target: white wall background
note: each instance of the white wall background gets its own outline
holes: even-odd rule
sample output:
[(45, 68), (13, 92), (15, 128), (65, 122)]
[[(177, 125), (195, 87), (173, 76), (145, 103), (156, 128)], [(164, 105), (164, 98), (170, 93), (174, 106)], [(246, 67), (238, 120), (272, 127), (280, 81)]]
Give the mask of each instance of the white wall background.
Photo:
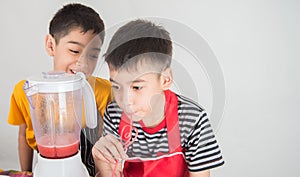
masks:
[[(143, 0), (118, 0), (100, 1), (80, 1), (95, 8), (103, 16), (107, 29), (129, 18), (144, 16), (152, 16), (176, 20), (196, 30), (208, 43), (219, 61), (224, 74), (226, 90), (226, 106), (222, 120), (216, 132), (226, 163), (223, 167), (213, 170), (212, 176), (229, 177), (238, 177), (267, 176), (278, 177), (285, 176), (294, 177), (299, 176), (300, 172), (298, 159), (300, 158), (299, 118), (300, 94), (300, 80), (299, 76), (300, 56), (299, 50), (300, 42), (300, 2), (296, 0), (278, 0), (274, 1), (260, 0), (226, 0), (205, 1), (153, 0), (149, 1)], [(0, 169), (19, 169), (17, 149), (17, 133), (18, 128), (8, 125), (7, 118), (11, 93), (16, 82), (28, 76), (52, 69), (51, 61), (44, 49), (44, 37), (47, 32), (48, 24), (53, 14), (64, 4), (71, 1), (29, 1), (5, 0), (0, 2), (0, 58), (1, 64), (0, 77)], [(204, 105), (210, 107), (209, 99)]]

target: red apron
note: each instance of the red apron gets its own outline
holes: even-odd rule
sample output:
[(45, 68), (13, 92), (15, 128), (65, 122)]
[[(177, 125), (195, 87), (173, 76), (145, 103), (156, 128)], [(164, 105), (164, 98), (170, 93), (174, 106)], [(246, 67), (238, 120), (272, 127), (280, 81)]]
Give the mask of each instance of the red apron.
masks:
[[(178, 98), (173, 92), (169, 91), (165, 91), (166, 105), (165, 119), (166, 123), (168, 140), (169, 149), (169, 153), (160, 155), (156, 158), (143, 159), (139, 158), (126, 160), (124, 165), (123, 172), (124, 177), (156, 177), (154, 176), (163, 177), (189, 177), (188, 172), (180, 140), (180, 136), (178, 116)], [(127, 116), (123, 112), (121, 119), (119, 130), (118, 131), (121, 136), (121, 131), (124, 126), (128, 125), (126, 119), (128, 120)], [(126, 141), (125, 137), (121, 137)]]

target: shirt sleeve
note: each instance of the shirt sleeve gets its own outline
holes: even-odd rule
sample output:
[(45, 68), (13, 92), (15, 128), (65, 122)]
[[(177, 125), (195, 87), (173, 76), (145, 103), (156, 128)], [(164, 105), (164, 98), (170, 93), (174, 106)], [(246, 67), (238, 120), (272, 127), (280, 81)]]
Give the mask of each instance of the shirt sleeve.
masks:
[(26, 129), (26, 139), (28, 144), (32, 149), (36, 149), (36, 142), (33, 129), (30, 115), (30, 111), (29, 104), (27, 98), (23, 89), (23, 86), (25, 82), (25, 80), (23, 80), (16, 84), (11, 97), (9, 114), (8, 117), (8, 123), (12, 125), (19, 125), (26, 124), (27, 128)]
[(118, 129), (120, 122), (120, 120), (122, 113), (120, 109), (115, 102), (113, 102), (108, 105), (104, 115), (104, 116), (103, 135), (112, 134), (119, 138)]
[(195, 124), (194, 129), (190, 135), (189, 137), (188, 146), (186, 152), (186, 158), (188, 165), (189, 171), (194, 172), (202, 171), (205, 170), (220, 166), (224, 164), (223, 158), (221, 154), (221, 151), (218, 145), (216, 140), (206, 112), (204, 110), (200, 112), (199, 119), (198, 119)]
[(24, 93), (23, 89), (23, 85), (25, 81), (20, 81), (19, 83), (15, 85), (15, 87), (11, 96), (9, 113), (8, 118), (8, 123), (12, 125), (20, 125), (25, 123), (25, 117), (28, 116), (28, 112), (29, 113), (26, 107), (28, 104), (25, 93)]

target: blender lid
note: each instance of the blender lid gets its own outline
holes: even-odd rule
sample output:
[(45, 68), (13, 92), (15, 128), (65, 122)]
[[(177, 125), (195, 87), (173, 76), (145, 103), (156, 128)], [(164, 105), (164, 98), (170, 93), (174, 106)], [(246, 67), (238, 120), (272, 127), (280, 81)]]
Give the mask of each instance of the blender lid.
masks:
[(73, 74), (69, 74), (65, 72), (43, 72), (41, 75), (37, 76), (33, 76), (28, 78), (26, 83), (28, 88), (36, 86), (37, 92), (42, 93), (50, 93), (65, 92), (77, 90), (82, 88), (82, 80), (83, 78), (78, 75)]

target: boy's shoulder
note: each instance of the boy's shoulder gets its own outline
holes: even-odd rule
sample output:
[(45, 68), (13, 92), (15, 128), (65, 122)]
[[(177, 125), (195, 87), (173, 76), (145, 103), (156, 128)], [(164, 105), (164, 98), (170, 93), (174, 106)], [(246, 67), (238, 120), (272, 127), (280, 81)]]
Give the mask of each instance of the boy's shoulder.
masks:
[(96, 102), (98, 106), (98, 110), (100, 111), (101, 115), (102, 116), (103, 116), (106, 106), (112, 100), (113, 96), (112, 92), (111, 85), (110, 81), (107, 80), (102, 78), (92, 76), (92, 77), (89, 78), (88, 81), (93, 89), (95, 96)]
[(25, 80), (21, 80), (15, 84), (13, 92), (14, 95), (25, 95), (25, 93), (23, 89), (24, 83), (27, 81)]
[(183, 95), (182, 95), (175, 93), (178, 99), (178, 109), (182, 108), (183, 109), (188, 109), (199, 110), (197, 111), (201, 112), (205, 111), (204, 107), (203, 107), (197, 102)]
[(180, 123), (181, 121), (182, 126), (194, 127), (195, 125), (204, 121), (206, 121), (207, 118), (208, 120), (208, 115), (206, 111), (200, 104), (189, 98), (182, 95), (180, 95), (176, 94), (178, 98), (178, 116)]
[(16, 89), (17, 88), (22, 88), (23, 90), (23, 86), (26, 81), (27, 80), (21, 80), (19, 81), (15, 84)]
[(118, 117), (121, 117), (123, 111), (118, 105), (115, 100), (112, 100), (107, 106), (107, 110), (109, 114), (114, 114)]
[(91, 85), (94, 86), (96, 87), (94, 88), (100, 88), (98, 87), (105, 89), (111, 89), (111, 85), (110, 81), (109, 81), (106, 79), (98, 77), (91, 76), (88, 80)]
[(98, 77), (91, 76), (88, 80), (88, 81), (93, 89), (96, 96), (97, 95), (109, 95), (110, 98), (112, 94), (110, 93), (112, 92), (111, 85), (110, 81), (109, 81), (106, 79)]
[(13, 109), (12, 113), (14, 114), (16, 113), (15, 108), (18, 107), (21, 109), (22, 108), (24, 112), (27, 110), (29, 110), (27, 98), (25, 93), (23, 89), (24, 83), (25, 85), (26, 80), (22, 80), (18, 82), (15, 85), (11, 95), (10, 108), (11, 109)]

